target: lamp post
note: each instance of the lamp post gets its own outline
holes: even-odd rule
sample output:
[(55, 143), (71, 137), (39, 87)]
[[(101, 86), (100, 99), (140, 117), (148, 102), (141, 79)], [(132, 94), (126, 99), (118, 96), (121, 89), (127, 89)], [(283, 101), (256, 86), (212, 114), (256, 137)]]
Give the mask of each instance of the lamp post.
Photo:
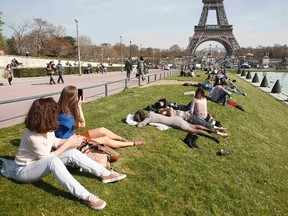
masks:
[(152, 53), (153, 57), (152, 55), (152, 65), (154, 69), (154, 59), (155, 51), (153, 49)]
[(130, 39), (130, 44), (129, 48), (130, 54), (130, 59), (132, 56), (131, 43), (131, 41)]
[(123, 72), (123, 59), (122, 46), (122, 36), (120, 36), (120, 47), (121, 61), (121, 72)]
[(140, 44), (140, 58), (142, 55), (142, 44)]
[(77, 43), (78, 57), (78, 62), (79, 72), (79, 76), (81, 76), (81, 65), (80, 50), (79, 42), (78, 31), (78, 19), (75, 19), (76, 27), (77, 39)]
[(287, 69), (287, 58), (286, 54), (287, 44), (285, 44), (284, 47), (284, 57), (285, 65), (285, 69)]

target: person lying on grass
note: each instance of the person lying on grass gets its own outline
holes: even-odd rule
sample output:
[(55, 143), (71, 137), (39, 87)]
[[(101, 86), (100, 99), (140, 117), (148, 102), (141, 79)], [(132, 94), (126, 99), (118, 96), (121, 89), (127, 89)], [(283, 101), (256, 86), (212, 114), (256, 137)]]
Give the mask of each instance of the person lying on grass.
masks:
[(188, 111), (191, 105), (191, 102), (188, 104), (187, 105), (179, 104), (175, 102), (171, 102), (166, 99), (167, 98), (162, 98), (155, 103), (147, 106), (146, 109), (146, 110), (151, 111), (156, 111), (160, 109), (167, 108), (171, 107), (172, 108), (176, 110)]
[(192, 124), (199, 125), (201, 125), (207, 128), (212, 129), (216, 129), (217, 131), (216, 133), (221, 136), (226, 137), (228, 136), (228, 132), (227, 134), (225, 128), (216, 126), (209, 121), (211, 119), (211, 115), (208, 116), (207, 107), (207, 102), (204, 89), (200, 87), (196, 90), (194, 99), (192, 100), (191, 107), (189, 111), (174, 110), (173, 108), (169, 107), (170, 108), (161, 109), (156, 112), (163, 115), (172, 117), (175, 116), (181, 117), (184, 120)]
[[(58, 106), (52, 97), (48, 98), (43, 98), (35, 100), (30, 108), (25, 120), (25, 125), (27, 129), (21, 139), (19, 150), (14, 161), (0, 158), (3, 162), (1, 174), (7, 177), (23, 183), (30, 183), (35, 182), (46, 176), (51, 172), (55, 179), (73, 195), (81, 200), (95, 210), (101, 210), (106, 206), (106, 202), (90, 192), (79, 183), (70, 173), (66, 167), (66, 165), (80, 167), (82, 170), (95, 175), (104, 183), (115, 182), (126, 178), (126, 174), (120, 174), (114, 171), (108, 170), (75, 148), (80, 146), (83, 141), (83, 137), (76, 135), (71, 136), (69, 139), (62, 139), (56, 138), (54, 132), (58, 127), (58, 123), (57, 119), (58, 113)], [(55, 151), (51, 151), (52, 147), (56, 149)]]
[(221, 136), (224, 137), (228, 137), (229, 134), (227, 133), (225, 128), (216, 126), (209, 122), (195, 115), (191, 115), (190, 112), (186, 111), (175, 110), (172, 108), (167, 108), (165, 109), (161, 109), (156, 112), (157, 113), (165, 116), (172, 117), (179, 117), (191, 124), (194, 125), (200, 125), (211, 130), (215, 131), (216, 134)]
[(191, 124), (184, 120), (180, 117), (176, 116), (172, 117), (168, 117), (163, 115), (151, 112), (147, 114), (144, 113), (144, 111), (137, 111), (134, 115), (134, 121), (138, 122), (137, 127), (142, 127), (148, 124), (149, 123), (158, 123), (162, 124), (178, 129), (192, 133), (193, 133), (207, 137), (213, 140), (217, 143), (221, 142), (214, 136), (210, 134), (212, 133), (216, 133), (217, 132), (213, 129), (209, 129), (203, 126), (199, 125), (195, 125)]
[[(62, 91), (58, 102), (59, 106), (59, 113), (58, 117), (59, 127), (55, 133), (56, 137), (61, 138), (69, 138), (75, 133), (74, 129), (81, 128), (85, 127), (86, 123), (85, 124), (85, 119), (82, 108), (82, 104), (84, 103), (83, 96), (78, 96), (78, 89), (74, 86), (69, 85), (65, 87)], [(111, 131), (103, 127), (97, 128), (81, 132), (79, 134), (89, 140), (93, 140), (97, 142), (108, 146), (115, 149), (123, 147), (136, 146), (144, 145), (146, 143), (142, 141), (135, 141), (135, 142), (127, 140)]]

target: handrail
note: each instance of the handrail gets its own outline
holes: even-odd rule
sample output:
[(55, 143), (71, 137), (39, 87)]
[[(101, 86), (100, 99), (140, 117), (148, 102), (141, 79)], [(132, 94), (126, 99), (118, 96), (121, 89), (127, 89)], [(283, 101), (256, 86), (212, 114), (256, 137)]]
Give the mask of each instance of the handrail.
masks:
[[(0, 104), (6, 104), (23, 101), (36, 99), (44, 97), (48, 97), (52, 96), (59, 95), (61, 94), (61, 90), (57, 92), (50, 93), (38, 95), (26, 97), (12, 99), (0, 101)], [(109, 85), (125, 81), (124, 89), (128, 87), (128, 82), (127, 78), (121, 80), (113, 81), (102, 84), (95, 85), (83, 88), (84, 90), (87, 89), (96, 88), (104, 86), (105, 88), (105, 97), (107, 97), (109, 92), (108, 87)], [(163, 73), (150, 75), (146, 75), (147, 81), (147, 83), (150, 83), (151, 81), (150, 77), (154, 77), (154, 81), (157, 81), (157, 75), (159, 75), (159, 80), (175, 73), (177, 71), (170, 70), (168, 71)], [(136, 78), (134, 79), (130, 79), (131, 81), (134, 80), (138, 80), (138, 86), (142, 85), (140, 79)], [(162, 77), (162, 74), (164, 74), (164, 77)]]

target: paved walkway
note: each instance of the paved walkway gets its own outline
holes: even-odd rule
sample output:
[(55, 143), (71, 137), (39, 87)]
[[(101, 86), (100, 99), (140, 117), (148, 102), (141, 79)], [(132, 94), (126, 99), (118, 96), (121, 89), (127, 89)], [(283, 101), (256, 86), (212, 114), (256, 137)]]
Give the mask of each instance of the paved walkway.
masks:
[[(108, 91), (109, 95), (117, 93), (121, 91), (125, 88), (125, 85), (129, 88), (138, 86), (138, 79), (135, 78), (135, 71), (131, 75), (132, 79), (125, 84), (126, 73), (126, 72), (109, 72), (106, 74), (95, 74), (97, 73), (78, 75), (64, 75), (65, 84), (60, 84), (50, 85), (48, 76), (43, 77), (21, 78), (13, 78), (12, 85), (10, 86), (5, 78), (0, 78), (0, 83), (5, 84), (0, 87), (0, 128), (8, 127), (23, 122), (28, 111), (32, 103), (35, 99), (34, 96), (43, 97), (47, 94), (51, 94), (57, 102), (61, 90), (67, 85), (74, 85), (78, 88), (83, 88), (85, 100), (88, 102), (105, 96), (105, 87)], [(152, 76), (151, 81), (154, 76), (150, 75), (164, 73), (160, 70), (151, 70), (148, 75)], [(140, 84), (143, 85), (147, 84), (148, 79)], [(53, 76), (56, 83), (58, 76)], [(114, 83), (107, 86), (104, 84), (112, 82)], [(14, 100), (16, 102), (9, 103)]]

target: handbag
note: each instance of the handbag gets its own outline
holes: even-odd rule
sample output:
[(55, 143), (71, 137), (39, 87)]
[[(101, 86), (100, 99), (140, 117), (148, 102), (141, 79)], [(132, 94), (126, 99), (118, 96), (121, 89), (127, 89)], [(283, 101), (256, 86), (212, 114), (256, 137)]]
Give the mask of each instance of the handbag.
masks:
[(108, 169), (110, 169), (111, 168), (110, 163), (110, 159), (109, 155), (102, 151), (97, 148), (97, 146), (94, 146), (86, 142), (85, 142), (82, 144), (77, 149), (80, 151), (84, 154), (86, 155), (93, 160), (100, 164), (104, 167)]
[(4, 72), (4, 79), (7, 79), (9, 76), (9, 72), (10, 71), (6, 70)]
[(118, 152), (111, 148), (103, 144), (98, 143), (97, 141), (91, 140), (86, 140), (85, 142), (86, 146), (87, 144), (92, 148), (93, 148), (95, 152), (96, 148), (98, 152), (102, 152), (108, 155), (109, 157), (110, 162), (114, 162), (117, 161), (120, 155)]

